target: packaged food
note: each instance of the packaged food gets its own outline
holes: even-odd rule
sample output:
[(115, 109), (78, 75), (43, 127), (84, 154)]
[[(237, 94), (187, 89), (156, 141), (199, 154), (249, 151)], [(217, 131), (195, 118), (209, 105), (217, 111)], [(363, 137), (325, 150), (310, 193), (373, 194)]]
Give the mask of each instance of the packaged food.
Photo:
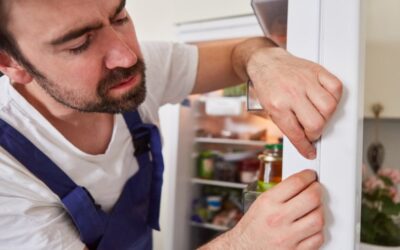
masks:
[(237, 168), (237, 163), (233, 162), (224, 161), (222, 158), (218, 158), (215, 163), (215, 168), (214, 179), (221, 181), (231, 182), (235, 182), (238, 171)]
[(214, 195), (212, 196), (207, 196), (206, 200), (207, 202), (207, 221), (212, 221), (212, 220), (216, 214), (220, 211), (222, 207), (223, 197), (221, 196)]
[(215, 212), (220, 210), (222, 206), (222, 196), (218, 196), (214, 195), (212, 196), (208, 196), (207, 199), (207, 207), (209, 211)]
[(212, 151), (204, 151), (199, 154), (199, 155), (197, 163), (198, 176), (199, 178), (208, 179), (212, 179), (214, 174), (214, 163), (216, 156)]
[(240, 165), (240, 182), (248, 184), (257, 180), (257, 175), (259, 167), (259, 161), (256, 159), (246, 159), (248, 160), (243, 160)]

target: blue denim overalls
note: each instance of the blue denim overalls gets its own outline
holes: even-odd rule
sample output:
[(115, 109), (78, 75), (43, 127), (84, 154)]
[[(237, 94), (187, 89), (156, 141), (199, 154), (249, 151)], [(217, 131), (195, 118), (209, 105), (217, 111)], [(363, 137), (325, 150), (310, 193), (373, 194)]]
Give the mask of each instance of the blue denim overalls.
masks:
[(31, 172), (48, 186), (59, 197), (79, 232), (81, 241), (90, 249), (108, 250), (143, 249), (152, 249), (152, 229), (159, 230), (159, 218), (162, 180), (162, 176), (164, 167), (161, 149), (161, 139), (158, 129), (155, 125), (143, 123), (137, 111), (123, 114), (126, 123), (130, 131), (135, 149), (135, 156), (139, 165), (139, 171), (127, 181), (117, 202), (109, 213), (102, 211), (100, 206), (96, 204), (89, 192), (83, 187), (78, 186), (68, 176), (34, 145), (15, 129), (0, 118), (0, 145), (12, 155)]

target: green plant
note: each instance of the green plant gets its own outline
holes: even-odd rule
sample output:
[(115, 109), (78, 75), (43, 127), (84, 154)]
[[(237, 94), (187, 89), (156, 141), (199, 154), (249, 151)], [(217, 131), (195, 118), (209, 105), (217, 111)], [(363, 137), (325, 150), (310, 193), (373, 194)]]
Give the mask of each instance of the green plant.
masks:
[(400, 246), (400, 225), (399, 221), (400, 217), (400, 195), (397, 187), (400, 183), (400, 171), (394, 169), (386, 168), (381, 170), (375, 175), (371, 176), (363, 181), (362, 202), (361, 225), (361, 241), (367, 243), (384, 246)]

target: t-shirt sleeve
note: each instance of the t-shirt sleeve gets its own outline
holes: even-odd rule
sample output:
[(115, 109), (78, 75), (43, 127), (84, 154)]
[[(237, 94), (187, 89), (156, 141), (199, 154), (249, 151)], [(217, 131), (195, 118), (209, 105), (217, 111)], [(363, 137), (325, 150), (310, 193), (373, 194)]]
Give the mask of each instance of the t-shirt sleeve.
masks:
[(0, 171), (1, 169), (0, 183), (0, 249), (19, 249), (42, 250), (42, 249), (67, 250), (84, 249), (85, 245), (80, 241), (78, 232), (68, 214), (61, 204), (58, 198), (43, 186), (45, 184), (33, 180), (31, 175), (22, 171), (19, 165), (15, 165), (5, 152), (0, 147), (0, 153), (2, 157), (0, 161)]
[(0, 207), (3, 207), (0, 211), (0, 249), (20, 249), (43, 250), (51, 249), (58, 250), (83, 250), (86, 246), (80, 241), (79, 236), (67, 214), (63, 209), (59, 207), (45, 206), (37, 204), (31, 200), (13, 197), (0, 196)]
[(198, 60), (198, 50), (196, 46), (184, 44), (164, 42), (147, 42), (141, 44), (143, 54), (146, 65), (146, 74), (147, 94), (160, 106), (168, 103), (173, 104), (179, 103), (187, 97), (193, 90), (197, 74)]

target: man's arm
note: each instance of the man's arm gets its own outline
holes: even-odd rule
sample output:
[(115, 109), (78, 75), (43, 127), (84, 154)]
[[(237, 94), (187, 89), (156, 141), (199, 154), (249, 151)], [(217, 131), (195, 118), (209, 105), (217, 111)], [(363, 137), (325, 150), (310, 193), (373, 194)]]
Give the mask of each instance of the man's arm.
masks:
[[(249, 56), (255, 52), (258, 48), (277, 48), (276, 44), (270, 40), (265, 38), (253, 38), (249, 39), (237, 39), (217, 41), (198, 43), (199, 55), (199, 59), (198, 72), (194, 89), (193, 89), (192, 94), (204, 93), (240, 84), (245, 82), (249, 79), (245, 69)], [(253, 42), (257, 42), (256, 46), (254, 46)]]
[[(244, 56), (237, 53), (238, 46), (247, 41), (244, 39), (232, 39), (234, 40), (229, 40), (206, 42), (200, 43), (197, 45), (199, 50), (199, 59), (198, 72), (194, 89), (193, 88), (192, 94), (204, 93), (220, 89), (227, 87), (234, 86), (247, 81), (247, 76), (238, 74), (234, 64), (241, 64), (243, 63), (238, 61), (240, 56)], [(269, 40), (263, 39), (271, 47), (275, 47), (275, 44)]]
[(317, 250), (322, 246), (324, 239), (323, 233), (324, 219), (324, 215), (322, 207), (322, 190), (321, 185), (317, 182), (315, 173), (309, 170), (307, 170), (290, 177), (275, 187), (259, 196), (252, 205), (249, 210), (233, 229), (200, 248), (199, 250), (222, 250), (229, 249), (233, 250), (254, 249), (263, 249), (267, 250), (280, 249), (313, 250)]
[(261, 104), (275, 123), (297, 148), (301, 154), (310, 159), (315, 158), (316, 153), (312, 143), (321, 136), (323, 128), (334, 112), (340, 100), (342, 92), (342, 84), (336, 77), (317, 64), (293, 56), (283, 49), (276, 46), (271, 40), (264, 38), (253, 38), (245, 40), (232, 40), (199, 44), (199, 61), (198, 72), (193, 93), (202, 93), (219, 89), (245, 82), (250, 79), (254, 85)]

